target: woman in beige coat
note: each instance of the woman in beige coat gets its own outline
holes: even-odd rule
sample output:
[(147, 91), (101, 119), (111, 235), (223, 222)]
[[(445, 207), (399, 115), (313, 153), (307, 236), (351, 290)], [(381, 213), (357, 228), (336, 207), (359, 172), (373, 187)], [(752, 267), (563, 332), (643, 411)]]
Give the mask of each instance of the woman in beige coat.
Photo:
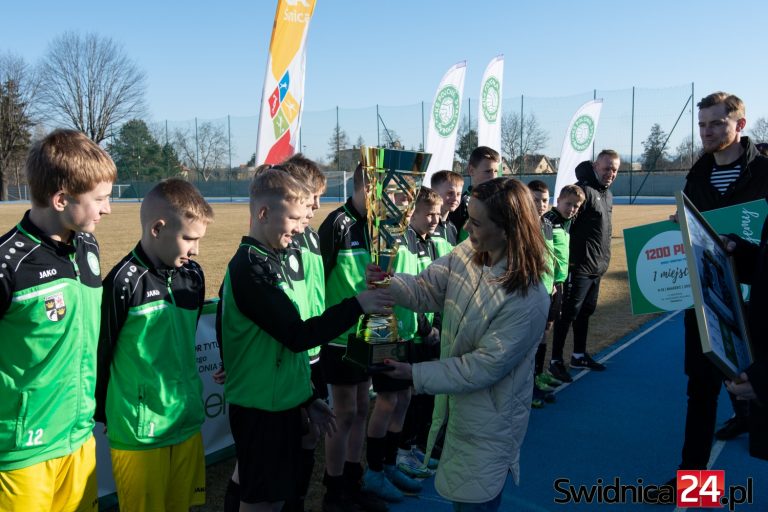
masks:
[(509, 471), (517, 484), (519, 475), (519, 453), (528, 422), (531, 402), (534, 354), (545, 325), (550, 298), (540, 283), (540, 276), (548, 271), (545, 256), (546, 247), (530, 193), (525, 185), (514, 179), (498, 178), (477, 186), (472, 192), (467, 227), (469, 238), (451, 253), (433, 263), (418, 276), (399, 274), (392, 277), (390, 289), (397, 303), (418, 312), (443, 311), (440, 361), (411, 364), (387, 361), (395, 369), (388, 374), (395, 378), (412, 379), (415, 393), (437, 394), (433, 430), (447, 422), (444, 446), (436, 478), (436, 488), (442, 496), (453, 501), (455, 511), (494, 511), (499, 509), (503, 487)]

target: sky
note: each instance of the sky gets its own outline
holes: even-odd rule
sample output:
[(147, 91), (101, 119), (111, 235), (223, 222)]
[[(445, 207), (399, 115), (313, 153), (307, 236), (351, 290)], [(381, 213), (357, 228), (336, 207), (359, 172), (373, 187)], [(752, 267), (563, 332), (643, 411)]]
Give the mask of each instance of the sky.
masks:
[[(603, 141), (635, 153), (653, 121), (677, 139), (691, 132), (691, 104), (685, 105), (694, 83), (694, 103), (710, 92), (723, 89), (738, 95), (747, 103), (747, 123), (768, 115), (768, 70), (762, 61), (765, 27), (762, 4), (751, 0), (737, 2), (646, 0), (641, 2), (585, 0), (517, 1), (319, 0), (309, 28), (302, 146), (310, 156), (322, 159), (336, 119), (335, 107), (340, 108), (340, 124), (353, 143), (361, 136), (369, 145), (377, 135), (375, 105), (380, 105), (383, 122), (413, 143), (421, 142), (420, 101), (430, 105), (441, 77), (456, 61), (467, 60), (464, 98), (477, 99), (484, 66), (497, 54), (505, 54), (504, 108), (538, 115), (549, 132), (548, 154), (558, 156), (566, 125), (577, 106), (596, 95), (604, 98), (603, 137), (622, 135), (621, 141)], [(135, 0), (125, 2), (39, 0), (35, 2), (7, 2), (1, 11), (0, 52), (13, 52), (33, 65), (43, 57), (52, 39), (65, 31), (94, 32), (113, 38), (147, 75), (148, 120), (173, 126), (211, 118), (225, 124), (228, 114), (236, 148), (235, 164), (253, 153), (271, 32), (277, 0), (219, 1)], [(630, 137), (632, 87), (637, 89), (635, 134)], [(672, 129), (680, 111), (685, 112), (676, 130)], [(476, 117), (475, 101), (466, 112)]]

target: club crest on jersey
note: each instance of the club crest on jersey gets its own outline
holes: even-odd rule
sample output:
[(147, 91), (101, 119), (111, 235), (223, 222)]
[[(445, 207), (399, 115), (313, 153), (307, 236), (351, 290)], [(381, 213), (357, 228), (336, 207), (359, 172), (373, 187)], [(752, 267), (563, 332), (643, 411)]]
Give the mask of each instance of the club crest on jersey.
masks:
[(56, 293), (56, 294), (46, 297), (44, 301), (46, 314), (49, 319), (50, 320), (55, 322), (60, 320), (66, 315), (66, 305), (64, 301), (63, 293)]

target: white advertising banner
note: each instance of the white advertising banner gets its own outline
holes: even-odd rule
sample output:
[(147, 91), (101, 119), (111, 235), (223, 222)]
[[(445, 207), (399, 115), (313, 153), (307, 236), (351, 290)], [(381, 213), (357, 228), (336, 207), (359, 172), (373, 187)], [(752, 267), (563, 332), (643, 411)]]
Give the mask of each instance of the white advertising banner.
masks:
[(453, 166), (455, 147), (459, 121), (466, 67), (466, 61), (461, 61), (450, 68), (443, 77), (437, 90), (431, 110), (425, 151), (432, 155), (423, 183), (426, 187), (431, 185), (431, 175), (440, 170), (452, 170)]
[(575, 174), (576, 166), (583, 161), (591, 159), (594, 143), (594, 139), (597, 128), (603, 101), (602, 99), (595, 99), (583, 104), (576, 112), (572, 118), (565, 135), (559, 162), (555, 189), (552, 197), (557, 198), (561, 189), (566, 185), (574, 184), (578, 181)]
[(478, 145), (490, 147), (501, 154), (501, 128), (502, 106), (502, 92), (504, 59), (503, 55), (497, 55), (488, 65), (484, 73), (481, 84), (478, 118)]

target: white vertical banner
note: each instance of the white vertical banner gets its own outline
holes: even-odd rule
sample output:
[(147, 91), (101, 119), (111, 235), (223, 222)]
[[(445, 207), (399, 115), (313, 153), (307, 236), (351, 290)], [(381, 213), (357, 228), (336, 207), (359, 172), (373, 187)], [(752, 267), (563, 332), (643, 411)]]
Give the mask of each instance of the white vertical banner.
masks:
[(432, 174), (440, 170), (452, 170), (453, 166), (455, 147), (460, 116), (460, 112), (466, 68), (466, 61), (461, 61), (454, 65), (445, 73), (438, 87), (431, 110), (425, 151), (432, 154), (430, 162), (423, 181), (424, 186), (430, 186)]
[(502, 92), (504, 59), (503, 55), (498, 55), (490, 61), (484, 73), (481, 84), (478, 118), (478, 145), (490, 147), (501, 154), (501, 126), (502, 104)]
[(591, 160), (595, 136), (602, 107), (603, 99), (595, 99), (583, 104), (576, 112), (572, 118), (565, 135), (559, 162), (555, 189), (553, 195), (555, 201), (564, 185), (574, 184), (578, 181), (575, 174), (576, 166), (583, 161)]
[(256, 151), (256, 166), (264, 163), (276, 164), (293, 155), (298, 144), (304, 92), (306, 51), (305, 45), (309, 24), (315, 5), (315, 0), (278, 0), (278, 3), (269, 50), (269, 57), (261, 102)]

